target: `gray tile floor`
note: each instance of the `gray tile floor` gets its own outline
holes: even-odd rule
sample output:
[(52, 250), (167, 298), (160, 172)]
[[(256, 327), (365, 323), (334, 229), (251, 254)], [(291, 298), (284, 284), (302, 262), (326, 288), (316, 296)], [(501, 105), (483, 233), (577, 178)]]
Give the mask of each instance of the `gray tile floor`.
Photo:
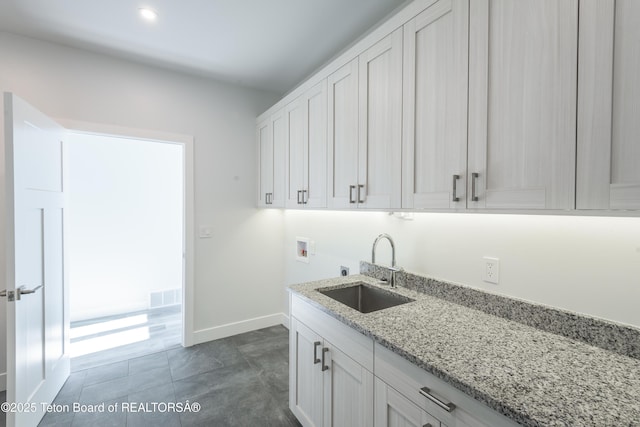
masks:
[[(72, 408), (75, 402), (82, 405), (105, 405), (105, 412), (64, 412), (47, 414), (39, 426), (109, 426), (126, 427), (149, 426), (272, 426), (300, 426), (288, 408), (288, 332), (282, 325), (259, 330), (186, 348), (179, 346), (140, 356), (87, 368), (75, 363), (73, 371), (54, 403)], [(167, 410), (169, 403), (184, 403), (188, 401), (192, 410), (195, 403), (200, 405), (200, 411), (174, 412)], [(122, 404), (128, 404), (130, 409), (124, 409)], [(110, 406), (118, 410), (107, 412)], [(149, 409), (145, 413), (139, 409)]]

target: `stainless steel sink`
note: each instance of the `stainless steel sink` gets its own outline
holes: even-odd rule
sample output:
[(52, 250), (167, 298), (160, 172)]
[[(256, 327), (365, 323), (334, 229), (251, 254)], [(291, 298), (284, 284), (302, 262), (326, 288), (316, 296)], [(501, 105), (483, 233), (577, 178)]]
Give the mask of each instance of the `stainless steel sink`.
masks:
[(361, 282), (357, 282), (352, 286), (327, 290), (319, 290), (317, 291), (337, 301), (363, 313), (368, 313), (407, 303), (414, 301), (413, 299), (374, 287)]

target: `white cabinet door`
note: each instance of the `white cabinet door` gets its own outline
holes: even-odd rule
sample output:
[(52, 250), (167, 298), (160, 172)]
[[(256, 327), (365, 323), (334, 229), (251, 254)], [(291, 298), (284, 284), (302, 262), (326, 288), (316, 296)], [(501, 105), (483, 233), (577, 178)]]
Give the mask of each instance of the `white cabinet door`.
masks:
[(469, 89), (469, 164), (467, 184), (472, 191), (468, 191), (468, 207), (494, 209), (570, 209), (574, 207), (575, 185), (578, 0), (539, 0), (533, 1), (491, 0), (474, 0), (470, 2)]
[(258, 151), (258, 175), (259, 179), (258, 186), (258, 207), (284, 207), (285, 164), (285, 149), (286, 135), (284, 111), (280, 110), (270, 117), (258, 124), (257, 129)]
[(291, 321), (289, 348), (289, 399), (290, 409), (302, 424), (307, 427), (314, 426), (322, 426), (323, 408), (323, 372), (320, 366), (322, 347), (322, 338), (292, 316)]
[(373, 425), (373, 402), (374, 395), (373, 374), (325, 340), (325, 348), (329, 350), (325, 354), (325, 366), (324, 391), (324, 427), (369, 427)]
[(314, 208), (326, 207), (327, 201), (327, 83), (326, 79), (307, 91), (303, 98), (304, 105), (305, 143), (306, 152), (303, 197), (303, 203), (305, 207)]
[(359, 158), (358, 177), (359, 207), (368, 208), (397, 208), (401, 207), (402, 95), (402, 28), (399, 28), (364, 52), (359, 57)]
[(595, 0), (582, 0), (580, 7), (580, 54), (579, 59), (577, 185), (576, 204), (578, 209), (640, 209), (640, 145), (637, 140), (640, 133), (640, 86), (638, 79), (640, 70), (640, 2), (633, 0), (601, 1)]
[(378, 378), (375, 378), (375, 427), (436, 427), (440, 426), (440, 422), (435, 418), (417, 406), (412, 402), (394, 389)]
[(285, 206), (291, 208), (313, 208), (326, 207), (327, 145), (327, 131), (326, 80), (324, 80), (285, 107), (286, 155), (287, 172), (286, 181), (286, 195)]
[(302, 207), (302, 193), (305, 183), (304, 177), (305, 173), (306, 153), (304, 131), (305, 133), (303, 97), (300, 97), (289, 103), (285, 108), (286, 156), (286, 191), (285, 206), (291, 208)]
[(468, 38), (468, 0), (439, 0), (404, 26), (403, 109), (403, 208), (432, 209), (466, 207), (467, 129)]
[(358, 59), (356, 58), (338, 70), (328, 77), (328, 207), (333, 208), (347, 208), (355, 206), (357, 202), (356, 196), (358, 180)]
[(271, 120), (267, 119), (258, 124), (257, 128), (258, 152), (258, 175), (259, 179), (258, 184), (258, 207), (268, 207), (273, 189), (273, 179), (274, 155)]

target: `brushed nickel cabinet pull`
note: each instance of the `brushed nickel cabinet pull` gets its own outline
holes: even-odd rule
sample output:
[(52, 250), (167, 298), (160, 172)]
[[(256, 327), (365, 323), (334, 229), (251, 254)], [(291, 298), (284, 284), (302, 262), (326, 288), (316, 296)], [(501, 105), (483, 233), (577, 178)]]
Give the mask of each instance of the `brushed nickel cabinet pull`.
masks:
[(433, 395), (431, 393), (430, 389), (426, 387), (422, 387), (419, 392), (423, 396), (441, 408), (448, 412), (452, 412), (456, 406), (452, 403), (446, 403), (442, 401)]
[(479, 174), (475, 172), (473, 173), (472, 174), (472, 189), (471, 200), (474, 201), (478, 201), (479, 199), (477, 195), (476, 194), (476, 182), (479, 175)]
[(301, 199), (302, 190), (298, 190), (297, 193), (297, 204), (302, 204)]
[(326, 348), (326, 347), (322, 349), (322, 369), (320, 370), (325, 371), (329, 369), (329, 368), (330, 367), (325, 364), (325, 355), (329, 350), (329, 348)]
[(460, 200), (456, 193), (457, 193), (457, 181), (460, 177), (460, 175), (455, 174), (453, 175), (452, 194), (452, 200), (453, 202), (457, 202)]
[[(361, 198), (361, 190), (363, 190), (362, 193), (365, 193), (364, 190), (365, 185), (358, 185), (358, 190), (357, 195), (358, 203), (364, 203), (365, 201), (365, 200)], [(366, 198), (366, 193), (365, 195)]]
[(350, 185), (349, 188), (349, 203), (351, 204), (355, 204), (356, 202), (356, 201), (353, 197), (353, 192), (356, 188), (356, 186), (354, 185)]
[(307, 190), (302, 190), (302, 204), (306, 204), (308, 203), (308, 199)]
[(321, 344), (321, 342), (320, 341), (316, 341), (315, 343), (314, 341), (314, 364), (320, 363), (321, 361), (317, 356), (317, 349)]

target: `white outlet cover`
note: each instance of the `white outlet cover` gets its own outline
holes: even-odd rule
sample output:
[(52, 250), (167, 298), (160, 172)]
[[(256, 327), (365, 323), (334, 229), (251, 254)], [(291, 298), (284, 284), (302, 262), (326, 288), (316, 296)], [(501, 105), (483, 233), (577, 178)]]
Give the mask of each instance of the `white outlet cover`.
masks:
[(488, 283), (497, 284), (499, 283), (499, 259), (490, 257), (483, 257), (483, 280)]

